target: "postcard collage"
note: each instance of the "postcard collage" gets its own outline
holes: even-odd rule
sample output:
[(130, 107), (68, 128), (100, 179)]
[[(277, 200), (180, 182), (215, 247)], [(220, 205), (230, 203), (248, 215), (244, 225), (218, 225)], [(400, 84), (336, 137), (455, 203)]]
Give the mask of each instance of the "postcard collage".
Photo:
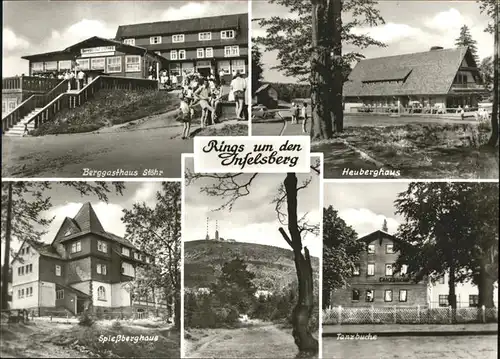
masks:
[(157, 1), (12, 0), (3, 2), (2, 100), (1, 307), (0, 357), (7, 358), (328, 358), (343, 359), (498, 358), (498, 324), (500, 24), (499, 1), (369, 0), (271, 0)]

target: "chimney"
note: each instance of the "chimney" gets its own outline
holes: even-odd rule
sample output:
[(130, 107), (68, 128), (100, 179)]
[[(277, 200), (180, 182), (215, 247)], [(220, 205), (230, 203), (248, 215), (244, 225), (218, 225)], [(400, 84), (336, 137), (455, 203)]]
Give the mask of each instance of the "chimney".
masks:
[(431, 51), (443, 50), (444, 48), (440, 46), (433, 46), (430, 48), (430, 52)]

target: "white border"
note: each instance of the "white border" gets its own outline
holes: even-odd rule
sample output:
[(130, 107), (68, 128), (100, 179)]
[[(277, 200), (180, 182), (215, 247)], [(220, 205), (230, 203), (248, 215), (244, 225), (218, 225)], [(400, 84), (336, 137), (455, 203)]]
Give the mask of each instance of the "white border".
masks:
[(321, 359), (323, 351), (322, 336), (322, 329), (323, 325), (322, 321), (322, 317), (323, 309), (322, 311), (323, 287), (323, 229), (324, 195), (324, 154), (320, 152), (321, 153), (311, 153), (311, 157), (314, 156), (320, 158), (320, 167), (319, 196), (320, 224), (319, 239), (321, 242), (321, 249), (319, 257), (319, 270), (318, 293), (319, 298), (318, 301), (319, 317), (318, 324), (319, 325), (318, 332), (318, 358)]
[(180, 358), (186, 358), (185, 353), (185, 337), (184, 310), (184, 299), (185, 295), (184, 288), (184, 241), (182, 237), (184, 233), (185, 225), (185, 187), (186, 189), (185, 180), (185, 164), (187, 158), (194, 158), (194, 154), (190, 154), (182, 153), (181, 157), (181, 210), (182, 215), (181, 220), (181, 284), (181, 296), (180, 301), (181, 305), (180, 336)]
[(182, 181), (182, 177), (174, 178), (152, 177), (117, 177), (95, 178), (97, 177), (69, 178), (64, 177), (60, 178), (59, 177), (43, 178), (14, 178), (8, 177), (4, 178), (2, 177), (1, 181), (4, 182), (67, 182), (71, 181), (86, 182), (178, 182)]
[(247, 108), (248, 116), (248, 123), (247, 121), (248, 129), (248, 136), (252, 136), (252, 117), (251, 119), (252, 111), (252, 64), (251, 60), (252, 42), (252, 1), (250, 0), (248, 2), (248, 56), (247, 87), (248, 99), (247, 97), (248, 104)]

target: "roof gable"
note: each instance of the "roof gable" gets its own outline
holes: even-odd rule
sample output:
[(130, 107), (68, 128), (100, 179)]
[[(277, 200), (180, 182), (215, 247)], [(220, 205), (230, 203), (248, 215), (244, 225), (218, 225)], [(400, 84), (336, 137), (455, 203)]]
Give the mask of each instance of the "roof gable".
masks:
[(380, 246), (381, 245), (383, 240), (387, 239), (393, 242), (398, 242), (398, 241), (397, 237), (386, 232), (381, 230), (377, 230), (362, 237), (358, 239), (368, 244), (374, 241), (379, 241)]
[[(362, 60), (354, 68), (350, 74), (348, 80), (344, 85), (344, 95), (348, 97), (369, 96), (421, 95), (440, 95), (448, 93), (458, 70), (465, 56), (469, 51), (467, 47), (461, 47), (450, 49), (441, 49), (424, 52)], [(367, 79), (375, 79), (375, 81), (367, 81)]]
[(81, 232), (85, 232), (89, 231), (94, 233), (98, 233), (105, 232), (90, 202), (86, 202), (81, 208), (77, 214), (73, 219), (78, 226)]

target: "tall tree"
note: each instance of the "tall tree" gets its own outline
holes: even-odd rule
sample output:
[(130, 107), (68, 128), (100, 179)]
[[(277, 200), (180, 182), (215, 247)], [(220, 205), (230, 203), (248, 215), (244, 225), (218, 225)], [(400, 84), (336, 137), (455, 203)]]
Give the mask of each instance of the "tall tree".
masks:
[(491, 121), (492, 132), (487, 146), (494, 147), (498, 146), (499, 132), (499, 112), (500, 90), (500, 82), (499, 71), (500, 63), (499, 58), (500, 44), (499, 39), (500, 23), (500, 15), (499, 10), (500, 6), (498, 0), (479, 0), (481, 12), (485, 13), (491, 17), (492, 21), (485, 30), (486, 32), (494, 34), (494, 46), (493, 67), (494, 71), (493, 80), (493, 105)]
[(263, 73), (262, 54), (257, 44), (252, 44), (252, 95), (261, 85), (263, 77)]
[[(2, 272), (2, 278), (1, 309), (8, 309), (8, 275), (10, 266), (11, 250), (11, 243), (13, 239), (19, 242), (27, 241), (27, 243), (39, 243), (43, 235), (47, 233), (46, 228), (52, 222), (53, 218), (47, 218), (43, 215), (52, 208), (51, 198), (46, 195), (46, 191), (51, 190), (55, 182), (34, 182), (22, 181), (10, 182), (2, 182), (1, 229), (1, 239), (4, 244), (4, 260)], [(107, 195), (111, 192), (113, 187), (121, 195), (124, 188), (123, 182), (97, 182), (93, 183), (72, 181), (57, 182), (58, 185), (74, 188), (82, 196), (94, 195), (100, 200), (108, 202)]]
[(426, 276), (435, 278), (449, 273), (449, 304), (454, 310), (456, 306), (455, 284), (471, 280), (478, 285), (482, 305), (492, 306), (493, 298), (493, 284), (499, 274), (494, 274), (495, 262), (498, 258), (498, 185), (478, 183), (411, 183), (407, 191), (400, 193), (396, 202), (397, 213), (402, 214), (407, 221), (399, 227), (398, 236), (403, 242), (397, 246), (401, 254), (398, 260), (398, 265), (407, 264), (409, 273), (414, 274), (417, 281)]
[(142, 250), (153, 255), (156, 259), (151, 265), (149, 273), (152, 277), (152, 282), (156, 287), (163, 288), (165, 298), (174, 297), (175, 324), (176, 328), (180, 328), (181, 298), (181, 276), (180, 272), (181, 240), (181, 184), (176, 182), (163, 182), (161, 189), (156, 194), (156, 202), (153, 208), (144, 202), (134, 204), (131, 210), (125, 209), (122, 219), (126, 226), (126, 237)]
[(344, 287), (348, 283), (347, 279), (351, 277), (354, 269), (360, 259), (360, 255), (365, 248), (365, 244), (357, 240), (357, 234), (352, 227), (347, 225), (343, 219), (338, 216), (338, 212), (331, 206), (323, 209), (323, 307), (326, 308), (330, 306), (331, 291)]
[[(309, 323), (313, 313), (314, 303), (314, 288), (313, 273), (309, 251), (302, 243), (302, 237), (311, 232), (317, 234), (319, 230), (319, 224), (313, 225), (308, 224), (305, 216), (298, 218), (297, 209), (298, 192), (309, 185), (310, 179), (299, 184), (295, 173), (287, 173), (274, 201), (279, 221), (287, 226), (288, 232), (281, 226), (278, 230), (293, 251), (298, 284), (298, 297), (296, 305), (292, 312), (292, 334), (300, 353), (318, 353), (318, 342), (312, 335)], [(258, 174), (205, 174), (193, 173), (188, 170), (185, 177), (188, 185), (201, 178), (213, 180), (211, 184), (201, 187), (200, 191), (210, 196), (218, 196), (224, 199), (225, 203), (217, 209), (226, 209), (231, 210), (233, 205), (239, 198), (249, 195), (250, 187)], [(315, 172), (319, 173), (319, 162), (312, 167)]]
[(273, 67), (288, 76), (298, 77), (300, 81), (310, 80), (311, 88), (311, 115), (310, 132), (312, 139), (324, 139), (333, 137), (333, 129), (338, 132), (343, 131), (343, 111), (342, 88), (351, 63), (364, 57), (357, 51), (343, 53), (342, 46), (350, 45), (358, 49), (363, 49), (371, 45), (384, 46), (384, 44), (365, 34), (353, 31), (353, 29), (368, 26), (376, 26), (384, 22), (376, 6), (377, 2), (373, 0), (270, 0), (268, 1), (285, 7), (298, 16), (290, 18), (273, 17), (259, 21), (261, 26), (266, 28), (266, 37), (258, 37), (255, 42), (263, 45), (267, 51), (277, 51), (278, 66)]
[(479, 68), (483, 82), (485, 86), (492, 95), (493, 92), (493, 81), (494, 73), (493, 62), (493, 58), (492, 56), (488, 56), (482, 60), (479, 66)]
[(479, 63), (477, 52), (477, 41), (473, 39), (468, 26), (467, 25), (463, 25), (460, 30), (460, 32), (459, 36), (455, 41), (455, 45), (458, 47), (468, 47), (471, 52), (476, 63), (476, 64), (480, 64)]

